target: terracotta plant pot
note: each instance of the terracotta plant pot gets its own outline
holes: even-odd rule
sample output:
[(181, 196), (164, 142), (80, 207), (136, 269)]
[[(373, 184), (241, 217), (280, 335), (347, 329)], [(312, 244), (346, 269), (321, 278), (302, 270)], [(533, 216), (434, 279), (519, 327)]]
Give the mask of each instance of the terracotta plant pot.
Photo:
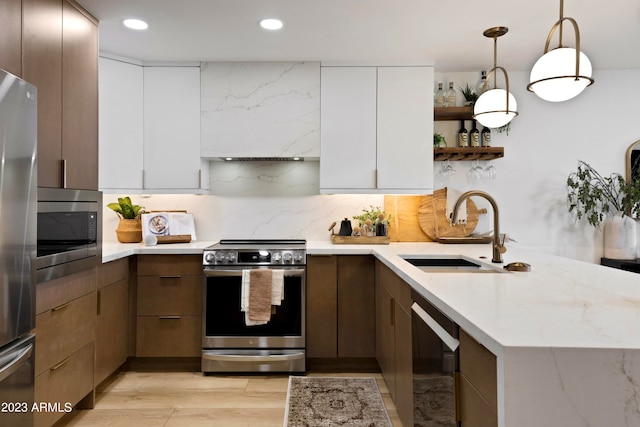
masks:
[(117, 228), (116, 229), (117, 240), (122, 243), (137, 243), (142, 241), (142, 224), (140, 218), (132, 219), (127, 219), (121, 218)]

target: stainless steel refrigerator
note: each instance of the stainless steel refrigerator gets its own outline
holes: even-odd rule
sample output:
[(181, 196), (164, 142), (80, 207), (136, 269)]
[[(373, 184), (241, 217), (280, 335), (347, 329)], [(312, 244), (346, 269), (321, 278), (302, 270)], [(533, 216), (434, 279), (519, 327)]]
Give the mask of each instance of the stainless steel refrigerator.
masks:
[(0, 69), (0, 406), (0, 426), (33, 426), (32, 406), (34, 401), (34, 335), (30, 334), (35, 325), (35, 274), (34, 263), (36, 251), (37, 207), (37, 169), (36, 158), (37, 116), (36, 87)]

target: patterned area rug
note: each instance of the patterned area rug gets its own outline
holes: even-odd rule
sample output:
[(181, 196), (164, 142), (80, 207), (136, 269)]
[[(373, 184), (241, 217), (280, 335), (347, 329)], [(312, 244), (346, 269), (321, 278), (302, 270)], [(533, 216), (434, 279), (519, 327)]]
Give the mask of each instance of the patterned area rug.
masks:
[(391, 423), (376, 382), (375, 378), (319, 377), (302, 377), (290, 376), (284, 427), (334, 427), (338, 426), (361, 427), (392, 427)]
[(442, 377), (435, 377), (415, 379), (413, 384), (414, 396), (414, 427), (455, 427), (454, 417), (453, 390), (453, 381), (452, 377), (444, 376)]

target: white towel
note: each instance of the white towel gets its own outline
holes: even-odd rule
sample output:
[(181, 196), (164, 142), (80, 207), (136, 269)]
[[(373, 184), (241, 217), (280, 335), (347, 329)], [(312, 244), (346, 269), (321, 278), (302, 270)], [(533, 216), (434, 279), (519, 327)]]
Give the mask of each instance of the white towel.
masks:
[[(455, 203), (461, 195), (463, 193), (460, 191), (455, 189), (447, 188), (446, 199), (446, 215), (450, 223), (452, 218), (452, 213)], [(458, 211), (457, 224), (462, 224), (467, 222), (467, 203), (465, 200), (460, 206)]]
[(244, 269), (242, 272), (241, 295), (241, 311), (245, 313), (245, 322), (246, 326), (252, 326), (263, 325), (267, 323), (267, 321), (257, 321), (249, 319), (249, 302), (250, 280), (250, 270)]
[(284, 300), (284, 270), (280, 269), (276, 269), (272, 271), (272, 297), (271, 304), (273, 305), (280, 306), (282, 301)]

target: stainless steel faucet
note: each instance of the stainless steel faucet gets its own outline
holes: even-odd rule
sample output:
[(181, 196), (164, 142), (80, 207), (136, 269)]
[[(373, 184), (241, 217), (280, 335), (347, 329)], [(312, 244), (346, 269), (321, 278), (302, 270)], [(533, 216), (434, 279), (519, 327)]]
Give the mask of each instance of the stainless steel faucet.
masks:
[(461, 204), (470, 196), (480, 196), (486, 199), (491, 205), (493, 209), (493, 221), (494, 219), (492, 262), (497, 263), (503, 263), (502, 254), (507, 251), (504, 245), (505, 235), (501, 235), (499, 231), (499, 210), (496, 201), (486, 192), (478, 190), (472, 190), (464, 193), (457, 199), (453, 207), (452, 216), (452, 222), (453, 224), (457, 223), (458, 212)]

